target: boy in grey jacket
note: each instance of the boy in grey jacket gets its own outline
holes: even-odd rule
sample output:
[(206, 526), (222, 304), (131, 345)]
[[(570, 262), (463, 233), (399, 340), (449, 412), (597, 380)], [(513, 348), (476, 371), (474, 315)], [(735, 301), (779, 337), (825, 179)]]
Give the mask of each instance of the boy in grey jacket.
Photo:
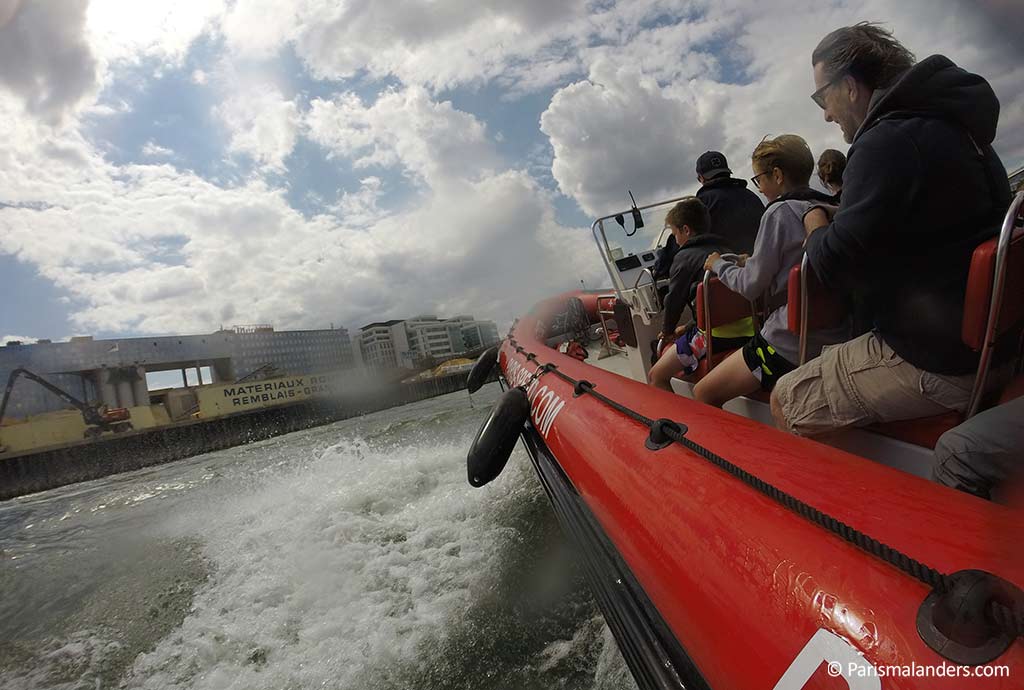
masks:
[[(829, 197), (809, 188), (808, 184), (814, 169), (814, 159), (805, 141), (797, 135), (782, 135), (773, 139), (766, 138), (755, 149), (752, 156), (753, 183), (770, 202), (761, 220), (752, 255), (741, 263), (726, 261), (716, 252), (707, 258), (704, 267), (715, 272), (725, 286), (753, 301), (767, 294), (769, 304), (785, 302), (789, 270), (801, 261), (805, 236), (802, 215), (813, 206), (828, 203)], [(732, 398), (754, 392), (759, 388), (769, 392), (779, 377), (793, 370), (799, 363), (799, 337), (788, 331), (788, 307), (784, 304), (771, 312), (760, 331), (739, 351), (732, 354), (696, 385), (694, 395), (697, 400), (719, 407)], [(808, 357), (816, 357), (823, 346), (846, 341), (850, 330), (845, 326), (839, 328), (809, 333)]]

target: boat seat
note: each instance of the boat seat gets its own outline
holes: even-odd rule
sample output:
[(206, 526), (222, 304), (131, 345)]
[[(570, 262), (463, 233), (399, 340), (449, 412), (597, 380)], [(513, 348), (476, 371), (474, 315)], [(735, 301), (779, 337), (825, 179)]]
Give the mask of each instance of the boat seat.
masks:
[[(697, 287), (696, 298), (696, 312), (697, 326), (705, 333), (709, 333), (711, 329), (726, 325), (755, 315), (754, 305), (745, 298), (729, 289), (710, 271), (706, 271), (702, 281)], [(732, 349), (719, 352), (714, 351), (711, 338), (707, 338), (708, 346), (707, 354), (700, 362), (696, 371), (680, 378), (691, 383), (697, 382), (736, 350)]]
[[(825, 289), (809, 264), (805, 254), (801, 263), (791, 268), (788, 278), (787, 290), (788, 316), (788, 329), (800, 337), (804, 318), (807, 320), (807, 330), (822, 330), (836, 328), (842, 325), (848, 314), (847, 306), (838, 295)], [(799, 365), (806, 362), (805, 346), (802, 339)], [(803, 310), (805, 292), (808, 300), (807, 309)]]
[[(997, 340), (1020, 329), (1024, 324), (1024, 228), (1015, 228), (1017, 215), (1024, 206), (1024, 193), (1019, 193), (1007, 215), (1001, 234), (977, 246), (972, 256), (966, 289), (961, 335), (963, 342), (973, 350), (980, 353), (980, 362), (968, 414), (952, 411), (930, 417), (881, 423), (868, 426), (866, 430), (920, 446), (934, 448), (941, 435), (981, 409), (983, 398), (994, 402), (1000, 394), (986, 395), (986, 382), (993, 349)], [(789, 278), (789, 329), (800, 336), (802, 359), (805, 352), (808, 326), (820, 328), (835, 324), (841, 305), (837, 295), (828, 293), (815, 278), (805, 255), (801, 265), (791, 270)], [(1011, 385), (1017, 395), (1024, 394), (1024, 383), (1017, 379)], [(1004, 256), (998, 256), (1000, 242), (1005, 244)], [(1001, 401), (1005, 399), (1008, 391), (1004, 391)]]
[[(788, 280), (788, 326), (789, 330), (800, 337), (800, 364), (807, 361), (806, 342), (808, 330), (838, 327), (845, 317), (846, 311), (841, 299), (834, 293), (825, 289), (810, 266), (805, 255), (801, 263), (791, 269)], [(949, 413), (921, 419), (902, 420), (872, 425), (867, 430), (919, 446), (934, 448), (939, 437), (949, 429), (963, 421), (963, 415), (951, 410)], [(808, 329), (803, 329), (803, 319), (807, 319)], [(803, 309), (805, 296), (807, 300), (807, 308)]]
[[(942, 434), (965, 421), (965, 414), (953, 411), (925, 418), (895, 421), (870, 425), (867, 430), (923, 447), (934, 448)], [(992, 396), (993, 406), (1005, 403), (1018, 397), (1024, 396), (1024, 375), (1018, 375), (1002, 390), (998, 397)]]
[(965, 416), (959, 412), (952, 411), (942, 414), (923, 418), (894, 421), (869, 425), (866, 430), (915, 445), (928, 448), (934, 448), (942, 434), (963, 422)]

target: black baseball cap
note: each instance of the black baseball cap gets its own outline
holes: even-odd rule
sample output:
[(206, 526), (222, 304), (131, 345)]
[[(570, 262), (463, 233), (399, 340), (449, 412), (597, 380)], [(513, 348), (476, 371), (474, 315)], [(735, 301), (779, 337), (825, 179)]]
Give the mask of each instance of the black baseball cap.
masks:
[(696, 170), (697, 174), (702, 176), (706, 179), (710, 179), (722, 174), (731, 174), (726, 158), (721, 152), (713, 151), (707, 151), (699, 156), (696, 163)]

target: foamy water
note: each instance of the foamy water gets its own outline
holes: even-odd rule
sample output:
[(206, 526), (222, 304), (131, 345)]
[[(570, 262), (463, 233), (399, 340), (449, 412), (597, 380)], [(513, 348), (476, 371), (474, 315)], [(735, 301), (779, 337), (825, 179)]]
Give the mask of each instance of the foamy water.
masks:
[(463, 392), (177, 463), (0, 504), (0, 688), (519, 688), (523, 687), (630, 688), (634, 685), (589, 594), (524, 453), (519, 449), (502, 477), (481, 490), (466, 483), (465, 453), (487, 409), (500, 392), (492, 384), (471, 399)]

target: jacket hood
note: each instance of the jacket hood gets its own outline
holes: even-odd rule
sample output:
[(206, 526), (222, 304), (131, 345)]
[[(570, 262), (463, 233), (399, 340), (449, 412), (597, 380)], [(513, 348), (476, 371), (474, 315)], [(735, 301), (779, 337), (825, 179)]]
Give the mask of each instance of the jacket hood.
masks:
[(737, 187), (746, 188), (748, 183), (744, 180), (727, 176), (721, 176), (723, 177), (716, 178), (705, 183), (698, 189), (697, 196), (700, 196), (700, 191), (706, 189), (732, 187)]
[(999, 101), (988, 82), (980, 76), (963, 70), (943, 55), (933, 55), (914, 65), (872, 105), (861, 129), (861, 133), (881, 118), (899, 113), (926, 115), (954, 120), (964, 126), (979, 145), (991, 144), (995, 137), (1000, 107)]
[(823, 193), (810, 187), (806, 187), (791, 191), (778, 197), (767, 205), (770, 207), (775, 204), (791, 200), (813, 202), (817, 202), (829, 204), (834, 203), (834, 197)]

